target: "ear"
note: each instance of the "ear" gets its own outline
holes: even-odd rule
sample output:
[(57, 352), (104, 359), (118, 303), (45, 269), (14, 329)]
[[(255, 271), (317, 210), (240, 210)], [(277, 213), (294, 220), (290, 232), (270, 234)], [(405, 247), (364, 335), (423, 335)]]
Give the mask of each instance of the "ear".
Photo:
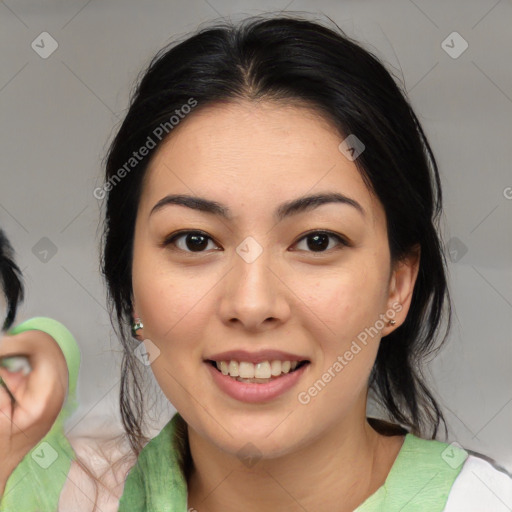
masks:
[(388, 288), (388, 309), (396, 312), (394, 319), (396, 323), (393, 325), (386, 325), (382, 333), (383, 338), (404, 323), (411, 304), (414, 289), (419, 269), (421, 253), (421, 247), (417, 243), (408, 254), (394, 264), (392, 271)]

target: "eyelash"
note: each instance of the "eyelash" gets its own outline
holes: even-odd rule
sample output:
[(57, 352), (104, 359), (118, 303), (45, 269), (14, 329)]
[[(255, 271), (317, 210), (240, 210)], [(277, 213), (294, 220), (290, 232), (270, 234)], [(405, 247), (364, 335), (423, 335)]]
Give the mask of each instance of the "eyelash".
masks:
[[(175, 241), (190, 234), (200, 235), (212, 241), (214, 240), (204, 232), (199, 230), (183, 230), (170, 235), (162, 242), (162, 247), (167, 247), (171, 245), (175, 245)], [(293, 244), (295, 245), (313, 235), (326, 235), (337, 240), (342, 247), (350, 247), (351, 245), (347, 239), (333, 232), (325, 230), (315, 230), (313, 231), (309, 231)], [(193, 255), (194, 254), (201, 254), (208, 251), (190, 251), (176, 248), (172, 250), (176, 250)], [(321, 251), (304, 251), (314, 254), (321, 254), (330, 253), (333, 249), (333, 248)], [(338, 251), (341, 247), (337, 247)]]

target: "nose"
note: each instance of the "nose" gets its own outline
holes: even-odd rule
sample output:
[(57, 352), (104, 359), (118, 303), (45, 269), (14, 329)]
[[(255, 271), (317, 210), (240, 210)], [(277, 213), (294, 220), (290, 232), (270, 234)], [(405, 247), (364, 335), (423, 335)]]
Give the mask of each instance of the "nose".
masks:
[(290, 306), (288, 298), (288, 291), (283, 279), (276, 270), (277, 265), (272, 265), (270, 252), (264, 251), (253, 261), (247, 260), (237, 254), (233, 257), (233, 267), (223, 280), (224, 286), (221, 292), (219, 304), (219, 312), (223, 321), (232, 327), (235, 325), (248, 331), (261, 331), (273, 328), (286, 322), (290, 315)]

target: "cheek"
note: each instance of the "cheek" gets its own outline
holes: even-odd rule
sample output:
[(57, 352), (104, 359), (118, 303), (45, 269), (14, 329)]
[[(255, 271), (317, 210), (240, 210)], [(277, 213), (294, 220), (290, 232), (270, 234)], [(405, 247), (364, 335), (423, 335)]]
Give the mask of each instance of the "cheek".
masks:
[(135, 249), (132, 268), (132, 281), (134, 300), (138, 314), (144, 323), (144, 334), (152, 339), (157, 345), (164, 342), (168, 338), (172, 338), (175, 332), (183, 329), (190, 322), (191, 312), (197, 313), (201, 307), (200, 299), (208, 289), (208, 283), (193, 273), (193, 268), (177, 270), (166, 260), (164, 251), (143, 247), (141, 242)]
[(377, 271), (364, 265), (354, 265), (341, 269), (337, 269), (332, 272), (314, 280), (315, 281), (301, 279), (301, 285), (297, 294), (312, 313), (313, 323), (311, 327), (317, 330), (320, 328), (329, 335), (324, 339), (329, 343), (350, 340), (366, 327), (373, 324), (381, 311), (385, 296), (384, 295), (383, 277), (379, 275)]
[(174, 325), (178, 323), (179, 319), (185, 316), (188, 306), (192, 299), (186, 288), (181, 287), (174, 279), (169, 279), (169, 276), (160, 275), (156, 272), (147, 273), (147, 278), (142, 282), (134, 283), (134, 296), (136, 301), (138, 313), (143, 320), (145, 328), (145, 334), (150, 334), (157, 340), (161, 339)]
[(201, 389), (197, 389), (196, 379), (202, 363), (200, 341), (204, 332), (203, 318), (206, 322), (210, 316), (205, 310), (208, 301), (200, 300), (205, 292), (188, 276), (178, 275), (167, 270), (164, 274), (156, 265), (147, 267), (149, 271), (137, 273), (137, 268), (135, 264), (133, 286), (138, 312), (144, 323), (144, 336), (158, 347), (159, 353), (151, 365), (151, 369), (160, 388), (169, 401), (178, 409), (186, 414), (191, 406), (190, 396), (201, 396)]

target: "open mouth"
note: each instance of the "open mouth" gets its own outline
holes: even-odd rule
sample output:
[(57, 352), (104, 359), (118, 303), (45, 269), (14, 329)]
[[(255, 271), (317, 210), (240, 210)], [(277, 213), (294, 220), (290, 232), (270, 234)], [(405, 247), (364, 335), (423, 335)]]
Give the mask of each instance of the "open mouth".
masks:
[(206, 361), (220, 373), (240, 382), (249, 383), (267, 383), (291, 373), (295, 372), (304, 366), (310, 363), (308, 360), (298, 361), (266, 361), (255, 364), (249, 362), (227, 361), (218, 361), (208, 360)]

